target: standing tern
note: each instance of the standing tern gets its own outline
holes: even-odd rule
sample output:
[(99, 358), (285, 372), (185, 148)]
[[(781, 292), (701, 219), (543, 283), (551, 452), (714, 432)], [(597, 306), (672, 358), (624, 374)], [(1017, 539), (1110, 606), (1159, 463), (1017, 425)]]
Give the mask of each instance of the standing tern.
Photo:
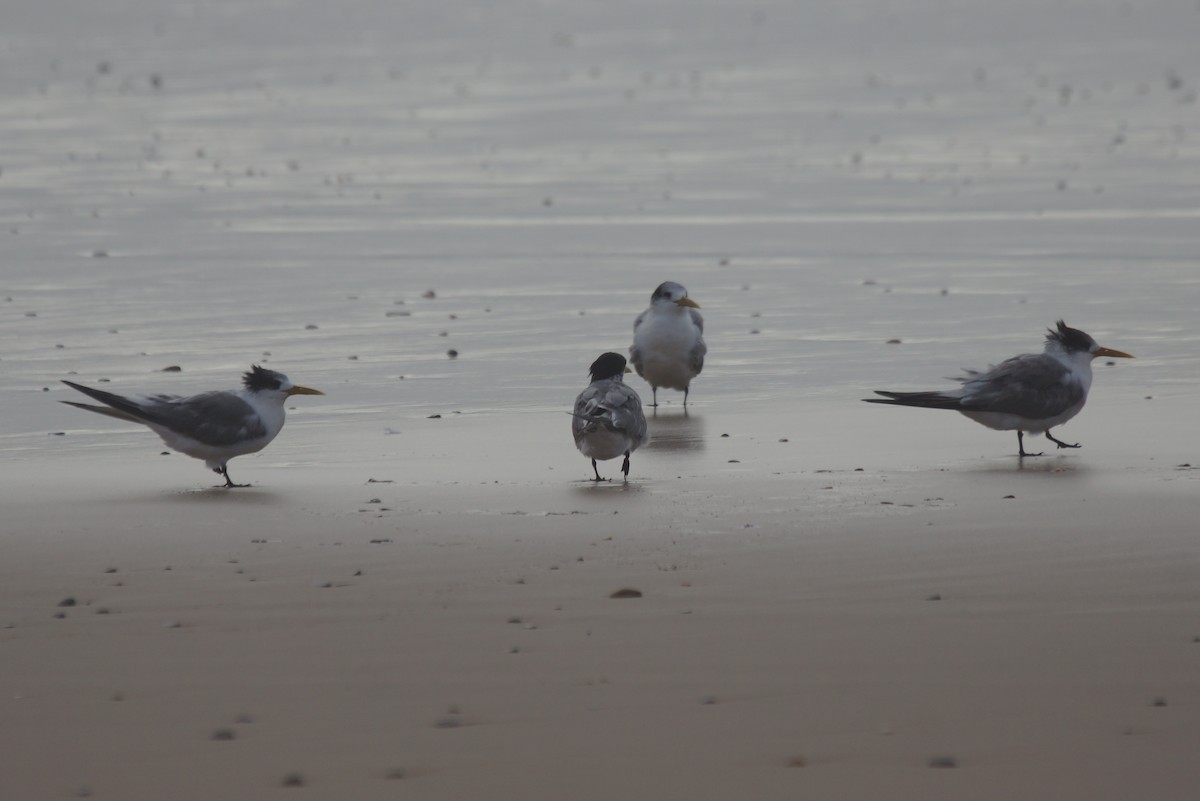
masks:
[(691, 381), (701, 372), (707, 350), (703, 337), (703, 318), (697, 310), (701, 306), (687, 296), (687, 290), (680, 284), (668, 281), (661, 284), (652, 293), (650, 306), (636, 318), (634, 325), (634, 337), (630, 352), (630, 360), (639, 375), (651, 385), (653, 396), (652, 406), (657, 407), (657, 388), (664, 387), (683, 391), (685, 408)]
[(185, 397), (163, 394), (126, 397), (67, 381), (62, 382), (106, 405), (102, 406), (66, 401), (61, 403), (131, 422), (144, 424), (160, 436), (169, 447), (192, 457), (204, 460), (207, 467), (225, 478), (227, 488), (250, 486), (232, 483), (226, 464), (232, 458), (262, 450), (281, 430), (285, 421), (284, 401), (291, 395), (324, 395), (321, 391), (294, 384), (281, 373), (254, 365), (243, 376), (242, 390), (212, 391)]
[(624, 455), (622, 471), (627, 483), (630, 466), (630, 455), (645, 441), (647, 426), (640, 398), (634, 389), (623, 383), (623, 375), (630, 371), (623, 356), (617, 353), (608, 352), (601, 355), (590, 367), (591, 384), (577, 396), (572, 417), (572, 431), (576, 445), (583, 455), (590, 458), (597, 482), (603, 480), (597, 470), (597, 460), (608, 460)]
[(1070, 420), (1084, 407), (1092, 380), (1092, 360), (1098, 357), (1133, 358), (1130, 354), (1099, 346), (1091, 336), (1058, 320), (1056, 329), (1048, 330), (1043, 354), (1019, 354), (985, 371), (966, 370), (966, 375), (957, 379), (962, 385), (960, 389), (947, 391), (903, 392), (875, 391), (887, 399), (873, 398), (863, 400), (872, 403), (955, 410), (975, 421), (995, 430), (1017, 430), (1020, 457), (1043, 455), (1024, 452), (1023, 433), (1042, 433), (1060, 449), (1081, 447), (1056, 439), (1049, 430)]

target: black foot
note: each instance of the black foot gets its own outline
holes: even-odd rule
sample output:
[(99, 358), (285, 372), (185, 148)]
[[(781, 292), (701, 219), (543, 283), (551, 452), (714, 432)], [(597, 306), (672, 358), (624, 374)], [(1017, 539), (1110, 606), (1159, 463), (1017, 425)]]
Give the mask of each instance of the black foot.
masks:
[(218, 485), (218, 487), (229, 488), (245, 488), (251, 486), (250, 484), (235, 484), (229, 476), (226, 468), (222, 467), (223, 468), (216, 468), (212, 471), (225, 478), (226, 482), (224, 485)]
[(1069, 448), (1080, 448), (1081, 446), (1079, 443), (1071, 444), (1063, 442), (1052, 436), (1048, 429), (1045, 433), (1045, 437), (1057, 445), (1058, 449)]
[(1036, 457), (1043, 456), (1045, 453), (1029, 453), (1023, 450), (1023, 432), (1018, 430), (1019, 456), (1020, 458), (1031, 457)]
[(595, 473), (595, 477), (592, 481), (599, 482), (607, 480), (602, 478), (598, 472), (596, 459), (592, 459), (592, 465)]

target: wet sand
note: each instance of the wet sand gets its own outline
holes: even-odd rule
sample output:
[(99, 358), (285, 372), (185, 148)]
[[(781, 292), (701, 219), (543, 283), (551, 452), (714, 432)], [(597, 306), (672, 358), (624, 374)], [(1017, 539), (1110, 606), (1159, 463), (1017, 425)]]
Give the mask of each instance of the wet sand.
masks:
[[(126, 801), (290, 798), (689, 799), (1191, 799), (1200, 780), (1200, 570), (1194, 397), (1200, 388), (1197, 251), (1197, 9), (1176, 2), (840, 3), (575, 2), (410, 8), (380, 2), (180, 5), (116, 0), (26, 7), (0, 31), (0, 613), (0, 799), (99, 798)], [(591, 482), (564, 415), (598, 352), (624, 349), (655, 284), (680, 280), (703, 307), (710, 354), (686, 415), (668, 392), (626, 484)], [(1084, 448), (1018, 461), (1015, 437), (947, 414), (860, 404), (873, 390), (944, 387), (945, 376), (1038, 348), (1043, 329), (1061, 317), (1138, 359), (1097, 368), (1088, 408), (1055, 434)], [(235, 492), (144, 430), (57, 404), (77, 397), (60, 378), (122, 392), (192, 392), (230, 386), (255, 361), (329, 394), (296, 400), (283, 433), (262, 453), (232, 462)]]
[[(436, 443), (473, 437), (485, 450), (499, 435), (480, 429), (418, 436), (387, 458), (331, 467), (308, 462), (311, 452), (339, 445), (316, 432), (243, 461), (235, 475), (256, 485), (242, 490), (180, 488), (200, 465), (174, 457), (125, 458), (117, 468), (95, 455), (57, 462), (52, 473), (7, 471), (4, 595), (6, 798), (67, 797), (85, 787), (98, 798), (262, 798), (296, 791), (282, 782), (294, 772), (320, 797), (669, 798), (790, 798), (801, 792), (847, 798), (886, 792), (896, 797), (1187, 798), (1191, 792), (1198, 721), (1195, 500), (1198, 472), (1173, 465), (1113, 468), (1102, 447), (1025, 463), (1005, 454), (922, 469), (906, 463), (900, 434), (891, 467), (820, 466), (787, 443), (762, 443), (772, 425), (697, 413), (686, 421), (672, 413), (664, 448), (637, 452), (630, 484), (586, 482), (586, 459), (551, 459), (538, 477), (488, 476), (482, 465), (453, 481), (437, 474)], [(662, 473), (700, 421), (708, 443), (686, 474)], [(543, 421), (532, 415), (517, 428), (533, 445), (512, 467), (532, 471)]]

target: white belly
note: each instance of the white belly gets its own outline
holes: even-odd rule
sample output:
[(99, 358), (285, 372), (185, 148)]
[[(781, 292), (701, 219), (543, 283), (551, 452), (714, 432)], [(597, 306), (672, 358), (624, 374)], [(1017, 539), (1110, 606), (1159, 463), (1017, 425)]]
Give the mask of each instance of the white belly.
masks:
[(577, 445), (581, 453), (587, 457), (601, 461), (623, 456), (627, 451), (633, 450), (633, 444), (630, 437), (622, 433), (610, 431), (602, 427), (592, 432), (580, 436), (577, 440)]

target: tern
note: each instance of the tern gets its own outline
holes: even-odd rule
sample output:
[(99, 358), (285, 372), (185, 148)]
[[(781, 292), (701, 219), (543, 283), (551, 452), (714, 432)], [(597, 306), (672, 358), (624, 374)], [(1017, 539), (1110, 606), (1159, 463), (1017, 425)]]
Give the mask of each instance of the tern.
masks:
[(630, 351), (630, 360), (639, 375), (651, 385), (653, 395), (652, 406), (657, 407), (657, 388), (662, 387), (683, 391), (686, 408), (690, 383), (702, 370), (707, 348), (703, 338), (703, 318), (697, 310), (701, 306), (688, 297), (686, 289), (680, 284), (668, 281), (661, 284), (652, 292), (650, 306), (636, 318), (634, 325), (634, 338)]
[(630, 455), (646, 439), (647, 425), (640, 398), (634, 389), (623, 382), (623, 375), (630, 371), (623, 356), (617, 353), (608, 352), (601, 355), (590, 367), (591, 383), (577, 397), (572, 415), (572, 430), (576, 446), (583, 455), (590, 458), (597, 482), (603, 480), (597, 469), (597, 460), (608, 460), (624, 455), (622, 472), (627, 483), (630, 466)]
[(207, 467), (223, 477), (227, 488), (250, 486), (235, 484), (229, 476), (227, 465), (232, 458), (262, 450), (281, 430), (285, 421), (284, 403), (291, 395), (324, 395), (321, 391), (294, 384), (281, 373), (254, 365), (243, 376), (242, 390), (212, 391), (185, 397), (163, 394), (126, 397), (67, 381), (62, 382), (104, 404), (100, 406), (70, 401), (61, 401), (68, 405), (127, 421), (144, 424), (160, 436), (169, 448), (204, 461)]
[(1023, 447), (1024, 433), (1042, 433), (1059, 448), (1080, 448), (1079, 443), (1069, 444), (1054, 437), (1049, 431), (1077, 415), (1085, 404), (1093, 377), (1091, 363), (1097, 357), (1134, 358), (1130, 354), (1100, 346), (1091, 336), (1058, 320), (1056, 329), (1048, 329), (1043, 354), (1019, 354), (985, 371), (965, 370), (966, 375), (957, 379), (962, 385), (961, 389), (946, 391), (905, 392), (875, 391), (884, 398), (862, 399), (872, 403), (954, 410), (983, 425), (996, 430), (1017, 430), (1020, 457), (1044, 455), (1027, 453)]

